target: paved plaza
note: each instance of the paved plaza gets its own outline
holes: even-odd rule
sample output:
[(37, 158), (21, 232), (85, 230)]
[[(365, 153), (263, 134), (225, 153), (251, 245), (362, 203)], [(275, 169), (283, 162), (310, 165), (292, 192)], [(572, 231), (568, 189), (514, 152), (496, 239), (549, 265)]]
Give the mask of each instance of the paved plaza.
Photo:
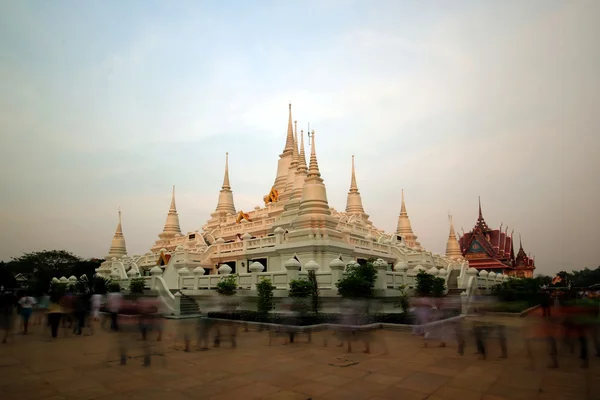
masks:
[[(97, 330), (93, 336), (62, 337), (51, 343), (38, 331), (26, 336), (15, 335), (12, 343), (0, 346), (0, 399), (38, 400), (81, 399), (142, 399), (146, 400), (213, 399), (233, 400), (238, 399), (350, 399), (461, 400), (600, 399), (600, 360), (593, 356), (589, 370), (580, 369), (578, 357), (561, 351), (560, 369), (554, 370), (546, 368), (548, 360), (543, 342), (534, 345), (537, 358), (533, 369), (526, 360), (521, 336), (512, 334), (509, 344), (509, 359), (501, 360), (496, 343), (490, 341), (490, 358), (485, 361), (476, 359), (474, 344), (470, 339), (464, 356), (458, 356), (455, 343), (445, 348), (432, 347), (422, 348), (423, 340), (406, 332), (377, 331), (371, 354), (363, 354), (361, 344), (357, 342), (351, 354), (336, 346), (337, 342), (328, 332), (314, 334), (310, 344), (301, 335), (293, 345), (283, 345), (283, 338), (276, 338), (270, 347), (267, 333), (239, 330), (237, 348), (232, 349), (228, 343), (223, 343), (220, 348), (207, 351), (184, 352), (176, 334), (177, 321), (168, 320), (164, 340), (155, 344), (154, 353), (162, 354), (153, 357), (151, 367), (143, 367), (139, 341), (135, 340), (126, 366), (119, 366), (115, 333)], [(386, 343), (389, 353), (384, 355), (382, 340)], [(328, 337), (328, 347), (323, 346)]]

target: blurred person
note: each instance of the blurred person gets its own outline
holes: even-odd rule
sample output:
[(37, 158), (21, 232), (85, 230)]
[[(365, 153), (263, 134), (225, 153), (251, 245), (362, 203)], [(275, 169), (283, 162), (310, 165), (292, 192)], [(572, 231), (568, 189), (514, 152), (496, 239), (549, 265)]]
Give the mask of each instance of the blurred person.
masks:
[(15, 307), (15, 299), (13, 295), (10, 291), (6, 291), (2, 290), (0, 293), (0, 328), (2, 339), (3, 344), (7, 343), (8, 337), (12, 330), (14, 320), (13, 311)]
[(37, 305), (35, 311), (36, 317), (33, 325), (41, 325), (45, 322), (47, 326), (47, 321), (45, 321), (44, 321), (47, 314), (47, 310), (50, 302), (50, 297), (46, 294), (44, 294), (37, 299)]
[(547, 290), (543, 290), (540, 294), (540, 305), (542, 309), (543, 313), (542, 317), (550, 317), (551, 315), (551, 297), (548, 291)]
[(25, 294), (20, 298), (19, 303), (21, 309), (21, 313), (23, 325), (23, 334), (28, 334), (29, 321), (33, 311), (33, 307), (35, 306), (36, 302), (35, 298), (34, 298), (27, 293), (23, 293)]
[(118, 314), (123, 302), (123, 296), (120, 292), (120, 288), (118, 288), (114, 291), (107, 294), (107, 307), (110, 314), (111, 325), (110, 326), (112, 331), (118, 331), (119, 327), (118, 326)]
[(58, 335), (58, 332), (61, 320), (64, 315), (64, 310), (60, 303), (61, 297), (53, 292), (50, 297), (50, 302), (48, 307), (47, 314), (48, 325), (50, 326), (51, 338), (56, 339)]

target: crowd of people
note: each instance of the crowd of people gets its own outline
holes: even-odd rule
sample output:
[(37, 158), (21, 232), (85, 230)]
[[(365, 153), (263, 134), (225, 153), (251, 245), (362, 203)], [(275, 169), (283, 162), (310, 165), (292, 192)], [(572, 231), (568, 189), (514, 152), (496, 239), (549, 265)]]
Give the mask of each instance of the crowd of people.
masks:
[[(156, 341), (161, 341), (163, 329), (162, 324), (164, 311), (159, 300), (150, 297), (124, 296), (118, 290), (104, 295), (68, 291), (63, 294), (52, 293), (35, 298), (27, 293), (16, 294), (9, 291), (0, 291), (0, 328), (3, 332), (2, 343), (6, 343), (19, 315), (20, 324), (18, 330), (25, 335), (30, 332), (30, 325), (42, 327), (42, 331), (52, 339), (57, 339), (61, 326), (67, 334), (82, 335), (86, 328), (92, 335), (96, 321), (103, 328), (117, 333), (121, 363), (126, 363), (128, 349), (134, 337), (141, 338), (141, 342), (148, 342), (150, 334), (156, 333)], [(549, 345), (550, 368), (558, 368), (558, 348), (561, 341), (572, 354), (578, 348), (583, 368), (589, 365), (589, 340), (594, 344), (596, 356), (600, 357), (600, 297), (597, 292), (577, 292), (543, 291), (540, 296), (541, 318), (529, 318), (523, 332), (528, 355), (533, 363), (534, 356), (530, 345), (540, 339)], [(483, 359), (487, 358), (490, 339), (498, 342), (502, 359), (508, 357), (507, 327), (488, 313), (494, 300), (491, 296), (476, 296), (467, 318), (460, 318), (461, 305), (458, 297), (429, 298), (425, 297), (413, 297), (410, 307), (415, 319), (413, 333), (424, 337), (423, 347), (427, 347), (436, 340), (441, 348), (452, 342), (457, 343), (458, 353), (463, 356), (468, 339), (472, 337), (478, 356)], [(224, 304), (208, 296), (201, 305), (202, 317), (179, 321), (177, 325), (185, 344), (185, 350), (190, 352), (195, 337), (197, 350), (207, 350), (211, 344), (218, 348), (222, 342), (230, 342), (232, 347), (236, 347), (237, 323), (207, 318), (209, 311), (230, 311), (230, 304)], [(364, 343), (364, 352), (369, 353), (373, 337), (367, 316), (377, 302), (346, 300), (341, 303), (339, 320), (334, 330), (339, 346), (346, 346), (348, 352), (352, 352), (352, 343), (358, 341)], [(296, 335), (304, 333), (311, 342), (311, 332), (298, 326), (301, 315), (291, 300), (283, 306), (284, 319), (281, 324), (269, 328), (269, 342), (280, 333), (286, 338), (285, 343), (293, 343)], [(143, 344), (145, 365), (150, 363), (149, 346)]]

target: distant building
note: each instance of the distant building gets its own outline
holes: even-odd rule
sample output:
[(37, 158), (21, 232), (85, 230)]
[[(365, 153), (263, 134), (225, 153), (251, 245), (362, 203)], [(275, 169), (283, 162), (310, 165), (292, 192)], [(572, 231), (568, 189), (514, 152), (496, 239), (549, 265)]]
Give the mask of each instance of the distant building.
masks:
[(479, 203), (479, 213), (477, 221), (472, 231), (462, 235), (459, 240), (460, 249), (463, 256), (469, 262), (469, 266), (481, 270), (485, 270), (488, 272), (503, 273), (507, 275), (519, 277), (533, 277), (535, 266), (534, 258), (530, 258), (524, 250), (520, 239), (519, 248), (516, 258), (514, 254), (514, 247), (513, 234), (508, 235), (508, 226), (502, 232), (502, 224), (499, 229), (490, 229), (483, 217), (481, 207), (481, 203)]

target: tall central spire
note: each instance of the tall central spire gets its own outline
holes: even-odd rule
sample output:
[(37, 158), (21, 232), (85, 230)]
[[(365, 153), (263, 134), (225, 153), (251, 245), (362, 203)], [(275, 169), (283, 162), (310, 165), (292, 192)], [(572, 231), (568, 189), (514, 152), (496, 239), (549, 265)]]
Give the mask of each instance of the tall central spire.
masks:
[(222, 188), (222, 189), (226, 190), (230, 190), (231, 188), (229, 179), (228, 160), (228, 152), (226, 152), (226, 160), (224, 178)]
[(298, 149), (297, 144), (297, 121), (294, 121), (294, 133), (292, 137), (293, 142), (292, 151), (292, 156), (286, 179), (286, 184), (284, 190), (282, 194), (280, 194), (279, 201), (285, 201), (291, 199), (296, 182), (295, 177), (297, 168), (299, 161)]
[(308, 174), (304, 182), (301, 201), (299, 209), (299, 215), (303, 216), (308, 214), (313, 215), (332, 215), (328, 203), (326, 189), (320, 174), (316, 153), (315, 144), (315, 132), (311, 131), (311, 145), (310, 164), (308, 170)]
[[(303, 185), (306, 178), (307, 170), (306, 160), (304, 144), (304, 135), (303, 130), (301, 130), (300, 137), (300, 150), (297, 156), (297, 164), (295, 174), (295, 180), (291, 198), (293, 200), (300, 200), (302, 196)], [(296, 137), (296, 143), (298, 140)]]
[(462, 258), (462, 254), (460, 248), (460, 246), (458, 242), (453, 224), (452, 216), (450, 214), (449, 217), (450, 229), (446, 247), (446, 256), (452, 259), (457, 259)]
[(114, 235), (112, 240), (107, 259), (109, 260), (113, 257), (120, 258), (127, 255), (125, 240), (122, 229), (121, 211), (119, 207), (118, 216), (118, 224)]
[(361, 215), (365, 215), (364, 209), (362, 204), (362, 200), (357, 186), (355, 172), (355, 168), (354, 155), (352, 155), (352, 160), (351, 181), (350, 188), (347, 197), (346, 212), (349, 214)]
[(289, 103), (289, 109), (288, 126), (287, 133), (286, 142), (283, 154), (289, 153), (292, 153), (294, 145), (294, 135), (293, 131), (292, 118), (291, 103)]
[(290, 165), (292, 161), (293, 155), (294, 140), (292, 119), (291, 104), (290, 102), (289, 106), (288, 125), (287, 129), (286, 142), (284, 150), (279, 156), (277, 172), (276, 178), (272, 188), (278, 192), (280, 200), (285, 190), (287, 182)]
[(172, 237), (176, 234), (181, 234), (181, 232), (178, 215), (176, 207), (175, 196), (175, 186), (173, 186), (172, 193), (172, 197), (171, 202), (166, 221), (163, 230), (163, 232), (158, 236), (162, 239), (164, 239)]
[(403, 189), (402, 188), (401, 207), (401, 211), (399, 216), (396, 234), (401, 236), (407, 246), (412, 247), (421, 248), (420, 244), (417, 240), (417, 236), (413, 232), (409, 218), (407, 213), (406, 208)]
[(215, 212), (219, 213), (218, 212), (234, 214), (236, 213), (234, 204), (233, 193), (232, 193), (229, 179), (228, 162), (228, 153), (226, 153), (226, 158), (225, 171), (223, 183), (222, 188), (220, 192), (217, 206)]

